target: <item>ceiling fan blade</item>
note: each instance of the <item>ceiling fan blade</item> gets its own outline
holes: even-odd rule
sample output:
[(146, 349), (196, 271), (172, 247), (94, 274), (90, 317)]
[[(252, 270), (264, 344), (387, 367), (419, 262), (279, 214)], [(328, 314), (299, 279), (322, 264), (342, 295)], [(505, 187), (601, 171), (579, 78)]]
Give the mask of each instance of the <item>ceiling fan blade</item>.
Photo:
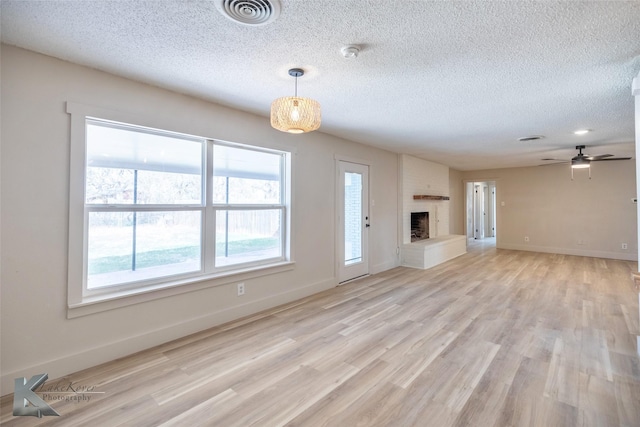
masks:
[(602, 154), (604, 155), (586, 156), (585, 156), (588, 160), (595, 161), (608, 157), (613, 157), (613, 155), (609, 154)]
[(591, 160), (594, 161), (610, 161), (625, 160), (629, 160), (632, 158), (630, 157), (610, 157), (608, 158), (598, 158)]
[(548, 161), (565, 162), (569, 162), (565, 159), (561, 159), (547, 158), (543, 158), (542, 161)]
[(539, 166), (548, 166), (562, 164), (566, 164), (570, 163), (567, 161), (556, 159), (540, 159), (545, 161), (549, 160), (554, 162), (548, 163), (546, 163), (538, 165)]

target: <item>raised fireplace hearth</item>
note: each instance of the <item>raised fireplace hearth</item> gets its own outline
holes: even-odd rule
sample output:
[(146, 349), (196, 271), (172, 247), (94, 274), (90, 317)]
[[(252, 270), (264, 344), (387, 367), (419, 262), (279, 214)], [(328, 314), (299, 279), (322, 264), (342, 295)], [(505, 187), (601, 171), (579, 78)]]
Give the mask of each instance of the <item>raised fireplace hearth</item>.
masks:
[(463, 235), (444, 235), (402, 245), (402, 265), (408, 267), (423, 269), (427, 269), (466, 253), (466, 248), (467, 238)]

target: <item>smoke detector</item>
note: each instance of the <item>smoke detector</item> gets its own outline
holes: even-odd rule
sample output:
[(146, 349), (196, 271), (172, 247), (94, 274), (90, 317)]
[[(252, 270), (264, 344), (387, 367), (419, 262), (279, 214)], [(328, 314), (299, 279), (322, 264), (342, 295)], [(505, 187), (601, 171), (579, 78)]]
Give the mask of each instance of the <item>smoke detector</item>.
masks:
[(281, 7), (279, 0), (215, 0), (215, 5), (222, 15), (234, 22), (249, 26), (259, 26), (268, 24), (275, 20), (280, 14)]
[(348, 45), (341, 48), (341, 52), (344, 57), (349, 59), (357, 57), (360, 51), (360, 47), (356, 45)]

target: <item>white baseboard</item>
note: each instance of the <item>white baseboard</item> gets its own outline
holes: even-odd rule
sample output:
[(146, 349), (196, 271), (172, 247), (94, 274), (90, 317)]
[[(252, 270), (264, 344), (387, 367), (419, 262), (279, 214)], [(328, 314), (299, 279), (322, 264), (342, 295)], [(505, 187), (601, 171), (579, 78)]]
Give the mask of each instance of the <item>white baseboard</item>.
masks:
[(388, 262), (377, 264), (371, 267), (371, 271), (370, 274), (377, 274), (391, 269), (396, 267), (400, 265), (399, 262), (392, 261), (388, 261)]
[(586, 249), (564, 248), (528, 245), (512, 244), (498, 244), (496, 247), (500, 249), (505, 249), (526, 251), (535, 252), (550, 253), (600, 258), (613, 259), (629, 261), (637, 261), (638, 257), (638, 253), (627, 253), (603, 251), (591, 250)]
[(261, 299), (206, 315), (142, 334), (130, 337), (98, 347), (87, 349), (79, 353), (71, 354), (35, 365), (24, 367), (19, 370), (7, 373), (3, 372), (0, 381), (0, 396), (13, 393), (14, 379), (24, 377), (28, 379), (37, 374), (47, 373), (50, 381), (75, 372), (98, 365), (204, 330), (312, 295), (336, 286), (337, 281), (333, 277), (315, 283)]

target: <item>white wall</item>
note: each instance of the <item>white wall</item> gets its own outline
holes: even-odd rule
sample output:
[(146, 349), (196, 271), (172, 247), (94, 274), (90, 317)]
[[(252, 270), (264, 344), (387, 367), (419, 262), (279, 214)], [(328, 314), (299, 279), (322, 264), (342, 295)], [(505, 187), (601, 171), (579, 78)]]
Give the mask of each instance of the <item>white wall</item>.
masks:
[(413, 200), (414, 195), (450, 196), (449, 166), (439, 164), (407, 155), (401, 155), (402, 192), (402, 244), (410, 243), (410, 212), (429, 212), (430, 232), (430, 237), (449, 235), (450, 207), (450, 201)]
[[(592, 164), (592, 180), (588, 179), (587, 170), (576, 170), (572, 182), (570, 167), (564, 164), (550, 166), (463, 172), (462, 177), (468, 181), (495, 181), (497, 197), (496, 205), (497, 233), (496, 243), (498, 248), (569, 254), (637, 261), (637, 204), (631, 202), (636, 193), (635, 159), (626, 161), (598, 162)], [(627, 243), (628, 250), (621, 249), (621, 243)], [(529, 242), (525, 242), (525, 236), (529, 236)]]
[[(46, 372), (54, 378), (253, 313), (309, 295), (336, 285), (335, 234), (335, 156), (364, 159), (371, 164), (371, 199), (376, 200), (371, 212), (370, 248), (371, 272), (375, 273), (398, 265), (397, 205), (398, 161), (396, 154), (322, 134), (290, 135), (271, 129), (268, 118), (247, 114), (207, 102), (9, 46), (2, 46), (1, 154), (1, 347), (2, 395), (13, 392), (13, 378)], [(276, 144), (294, 148), (293, 237), (295, 270), (246, 281), (246, 295), (240, 298), (235, 295), (235, 284), (215, 287), (67, 320), (67, 277), (69, 170), (69, 116), (64, 112), (67, 100), (129, 113), (135, 117), (151, 117), (167, 129), (247, 144)]]

